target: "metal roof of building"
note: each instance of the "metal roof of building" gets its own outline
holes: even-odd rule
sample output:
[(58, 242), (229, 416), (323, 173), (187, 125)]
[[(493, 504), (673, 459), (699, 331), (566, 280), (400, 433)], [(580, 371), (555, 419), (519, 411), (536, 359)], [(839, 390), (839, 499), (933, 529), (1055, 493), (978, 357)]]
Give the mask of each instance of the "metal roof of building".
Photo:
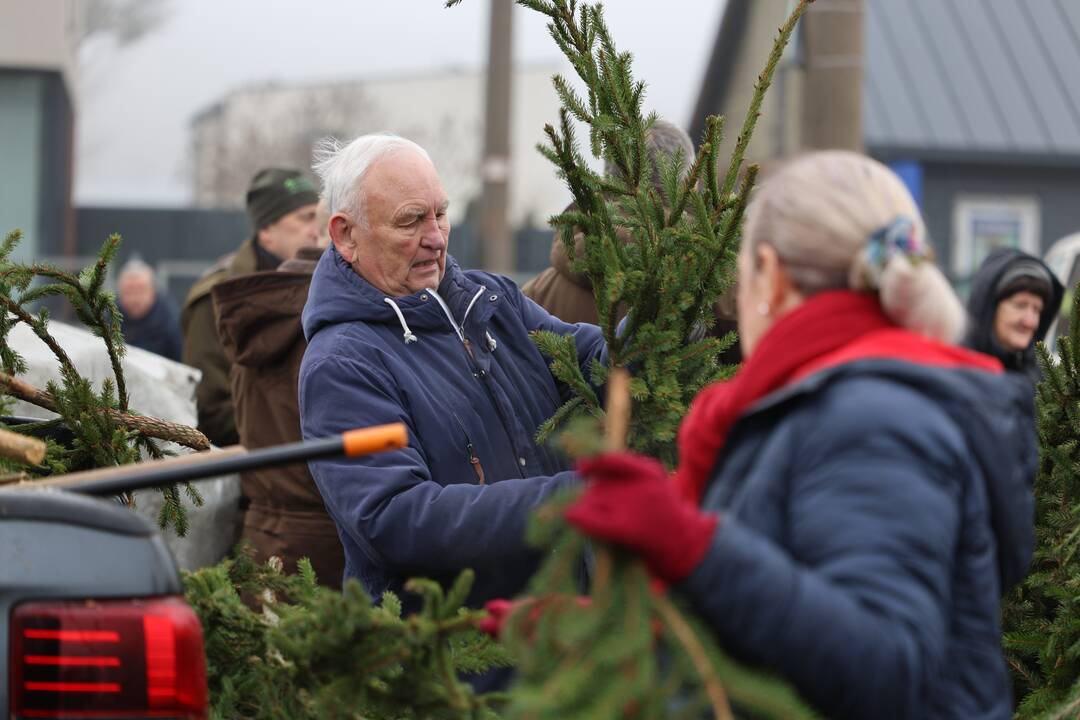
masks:
[(1026, 156), (1044, 161), (1074, 161), (1080, 157), (1080, 3), (1076, 0), (866, 0), (864, 139), (870, 152), (923, 156)]

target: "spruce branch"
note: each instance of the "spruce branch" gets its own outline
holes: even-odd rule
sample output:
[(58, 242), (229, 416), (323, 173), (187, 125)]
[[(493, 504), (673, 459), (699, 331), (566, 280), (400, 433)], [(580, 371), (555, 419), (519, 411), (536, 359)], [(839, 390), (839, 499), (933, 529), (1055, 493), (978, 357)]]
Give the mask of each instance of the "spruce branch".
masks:
[[(188, 426), (152, 417), (139, 415), (106, 408), (105, 413), (115, 422), (150, 438), (173, 442), (198, 451), (210, 450), (209, 440), (199, 431)], [(53, 394), (35, 387), (6, 373), (0, 372), (0, 387), (7, 394), (52, 412), (58, 412), (59, 408)]]
[(11, 299), (7, 294), (0, 296), (4, 309), (9, 313), (28, 326), (40, 340), (42, 340), (58, 360), (62, 374), (66, 377), (75, 378), (79, 376), (74, 364), (66, 352), (47, 331), (46, 323), (41, 318), (35, 317), (27, 311), (18, 303)]
[(127, 413), (129, 401), (121, 361), (125, 349), (118, 319), (121, 314), (110, 293), (104, 295), (101, 291), (107, 272), (108, 266), (115, 257), (121, 242), (119, 234), (112, 234), (107, 239), (92, 270), (89, 283), (79, 285), (83, 300), (94, 321), (92, 327), (100, 331), (99, 335), (105, 343), (117, 389), (119, 410)]
[[(733, 208), (727, 212), (726, 219), (719, 232), (719, 250), (716, 256), (712, 258), (703, 277), (706, 283), (714, 283), (717, 274), (723, 265), (730, 266), (732, 257), (735, 253), (739, 243), (739, 235), (746, 208), (759, 171), (758, 165), (754, 164), (748, 168), (741, 190), (736, 197)], [(701, 295), (684, 317), (687, 322), (692, 324), (703, 314), (706, 307), (705, 300), (712, 293), (706, 293)]]
[[(713, 164), (711, 160), (713, 155), (712, 145), (706, 145), (701, 148), (676, 195), (665, 224), (666, 227), (676, 226), (682, 217), (691, 193), (698, 183), (703, 164)], [(677, 167), (676, 163), (681, 164), (681, 157), (677, 157), (674, 161), (670, 163), (671, 167)]]
[[(545, 126), (546, 142), (538, 148), (564, 178), (574, 200), (574, 209), (555, 218), (573, 268), (589, 277), (612, 365), (634, 367), (654, 393), (643, 399), (631, 430), (637, 449), (672, 463), (675, 456), (670, 443), (682, 413), (703, 384), (721, 378), (727, 370), (718, 366), (717, 357), (694, 353), (678, 356), (682, 363), (659, 365), (639, 362), (664, 348), (667, 353), (690, 336), (729, 284), (744, 213), (756, 175), (752, 167), (738, 192), (733, 192), (760, 108), (785, 45), (809, 0), (801, 0), (780, 31), (759, 79), (738, 141), (721, 186), (717, 154), (723, 132), (722, 118), (708, 117), (705, 134), (685, 176), (675, 183), (675, 163), (648, 155), (646, 138), (657, 117), (642, 108), (646, 85), (632, 74), (632, 55), (618, 50), (607, 26), (601, 4), (564, 0), (518, 0), (520, 4), (546, 16), (551, 35), (585, 88), (580, 93), (561, 75), (552, 80), (562, 104), (557, 123)], [(572, 118), (588, 126), (590, 150), (612, 170), (608, 177), (599, 177), (582, 157)], [(558, 365), (571, 374), (554, 376), (568, 387), (582, 389), (572, 358), (559, 358)], [(567, 423), (596, 406), (590, 399), (574, 413), (561, 412), (556, 423)], [(631, 307), (624, 331), (617, 332), (618, 320)], [(663, 179), (663, 193), (651, 186), (654, 175)], [(580, 235), (585, 252), (577, 252), (571, 239)]]
[(724, 687), (716, 677), (711, 665), (708, 655), (692, 628), (671, 600), (659, 592), (653, 600), (661, 618), (691, 659), (704, 685), (711, 704), (714, 716), (718, 720), (734, 720)]
[(463, 572), (448, 592), (432, 581), (410, 580), (409, 589), (421, 594), (422, 610), (403, 619), (400, 599), (387, 592), (376, 606), (354, 579), (340, 592), (318, 586), (309, 562), (302, 558), (296, 574), (285, 575), (277, 558), (256, 564), (251, 548), (243, 545), (234, 556), (218, 565), (185, 575), (186, 597), (202, 621), (206, 647), (212, 716), (249, 720), (339, 718), (361, 717), (376, 720), (420, 720), (434, 716), (451, 720), (496, 720), (503, 694), (477, 694), (457, 676), (462, 670), (479, 671), (508, 664), (507, 655), (474, 628), (484, 612), (466, 609), (461, 603), (472, 585), (472, 572)]
[[(598, 3), (569, 0), (517, 0), (520, 4), (548, 17), (548, 30), (586, 90), (576, 93), (562, 76), (555, 81), (562, 106), (557, 122), (545, 127), (546, 142), (537, 147), (566, 182), (575, 206), (555, 219), (573, 268), (590, 278), (611, 368), (632, 368), (635, 377), (629, 384), (635, 405), (626, 439), (631, 448), (674, 464), (676, 429), (691, 400), (703, 386), (724, 376), (717, 357), (723, 342), (700, 342), (699, 330), (721, 292), (729, 285), (743, 218), (757, 170), (752, 166), (736, 193), (743, 161), (766, 92), (788, 39), (809, 0), (801, 0), (780, 31), (756, 88), (722, 182), (717, 155), (724, 131), (721, 118), (706, 118), (706, 133), (685, 177), (678, 181), (673, 162), (650, 156), (646, 136), (658, 118), (642, 109), (647, 86), (632, 75), (632, 56), (617, 49)], [(566, 497), (536, 513), (529, 540), (549, 553), (529, 590), (541, 603), (538, 615), (523, 609), (511, 614), (504, 635), (519, 660), (519, 674), (507, 715), (535, 720), (576, 715), (594, 717), (665, 717), (676, 694), (686, 700), (687, 716), (699, 707), (723, 708), (723, 691), (762, 717), (810, 717), (809, 711), (775, 681), (740, 669), (711, 646), (708, 634), (651, 599), (647, 574), (640, 563), (612, 549), (597, 547), (590, 587), (591, 608), (577, 608), (567, 600), (577, 593), (574, 570), (585, 543), (560, 520)], [(565, 403), (541, 429), (548, 435), (561, 425), (577, 447), (596, 445), (595, 429), (605, 412), (598, 407), (594, 387), (585, 381), (574, 343), (538, 333), (533, 339), (550, 362), (553, 376), (580, 401), (574, 406)], [(597, 177), (581, 155), (571, 117), (587, 125), (591, 153), (609, 169), (608, 177)], [(650, 623), (661, 620), (660, 636), (654, 636)], [(625, 307), (630, 311), (622, 326), (617, 322)], [(658, 651), (664, 652), (664, 668), (656, 663)], [(580, 235), (583, 253), (574, 248)], [(652, 187), (658, 175), (663, 187)]]
[[(153, 458), (164, 455), (154, 440), (169, 440), (199, 450), (210, 448), (207, 439), (196, 429), (131, 412), (121, 360), (125, 350), (120, 324), (120, 313), (112, 293), (103, 290), (110, 263), (115, 260), (121, 237), (112, 234), (103, 244), (95, 263), (76, 274), (44, 263), (17, 263), (10, 258), (21, 237), (21, 233), (9, 233), (0, 249), (0, 366), (0, 388), (3, 394), (30, 402), (59, 415), (70, 436), (67, 447), (50, 441), (44, 463), (16, 468), (34, 478), (89, 467), (104, 467), (138, 462), (141, 450)], [(104, 342), (112, 371), (97, 392), (80, 374), (69, 356), (48, 330), (49, 314), (45, 307), (32, 311), (33, 304), (47, 297), (63, 297), (69, 302), (79, 320)], [(60, 382), (50, 382), (42, 390), (15, 377), (27, 369), (25, 361), (8, 342), (11, 331), (17, 323), (24, 322), (46, 345), (60, 364)], [(187, 529), (187, 516), (176, 487), (162, 490), (165, 501), (159, 520), (163, 530), (172, 524), (182, 536)], [(203, 500), (194, 486), (185, 485), (185, 493), (198, 506)]]
[[(47, 294), (65, 296), (71, 303), (79, 319), (101, 338), (105, 344), (117, 390), (119, 407), (125, 413), (128, 409), (128, 396), (121, 360), (124, 353), (123, 339), (118, 320), (120, 313), (111, 294), (102, 291), (108, 267), (115, 257), (121, 242), (119, 234), (112, 234), (105, 241), (94, 264), (76, 275), (45, 263), (34, 263), (25, 267), (11, 266), (0, 271), (0, 277), (21, 273), (54, 281), (54, 284), (41, 286), (25, 292), (16, 305), (24, 306)], [(37, 335), (44, 339), (65, 369), (68, 365), (57, 351), (58, 347), (44, 338), (47, 334), (46, 323), (39, 321), (36, 326), (31, 325)], [(77, 376), (74, 366), (70, 364), (70, 372)], [(5, 298), (10, 303), (15, 301)]]
[(1080, 697), (1076, 679), (1080, 674), (1080, 553), (1080, 412), (1080, 389), (1076, 381), (1080, 373), (1080, 355), (1076, 339), (1080, 331), (1080, 294), (1074, 290), (1068, 337), (1061, 345), (1057, 362), (1042, 343), (1036, 345), (1036, 353), (1044, 375), (1036, 394), (1036, 429), (1040, 446), (1039, 463), (1034, 486), (1035, 512), (1035, 548), (1029, 575), (1007, 596), (1002, 606), (1003, 645), (1018, 698), (1017, 719), (1069, 717)]
[(708, 146), (714, 157), (714, 161), (704, 164), (705, 170), (705, 187), (708, 194), (708, 204), (719, 208), (722, 204), (717, 176), (718, 164), (715, 160), (715, 153), (722, 143), (726, 117), (713, 115), (706, 118), (706, 123), (703, 137), (700, 144), (701, 147)]

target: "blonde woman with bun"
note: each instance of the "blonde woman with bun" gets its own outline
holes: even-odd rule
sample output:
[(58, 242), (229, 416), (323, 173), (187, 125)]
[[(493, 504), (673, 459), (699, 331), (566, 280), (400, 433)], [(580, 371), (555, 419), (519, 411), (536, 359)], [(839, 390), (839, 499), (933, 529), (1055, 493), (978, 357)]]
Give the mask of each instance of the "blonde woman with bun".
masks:
[(996, 359), (955, 346), (964, 331), (965, 311), (934, 263), (920, 211), (899, 179), (886, 166), (856, 153), (831, 151), (805, 155), (782, 168), (756, 191), (748, 210), (739, 266), (739, 324), (745, 361), (736, 377), (700, 392), (679, 432), (680, 465), (672, 478), (652, 459), (630, 454), (607, 455), (581, 463), (579, 471), (589, 479), (585, 494), (566, 514), (586, 534), (637, 551), (654, 575), (693, 605), (727, 651), (783, 675), (824, 714), (833, 718), (1010, 718), (1009, 680), (1000, 644), (999, 597), (1026, 573), (1033, 544), (1031, 482), (1035, 439), (1028, 418), (1031, 393)]

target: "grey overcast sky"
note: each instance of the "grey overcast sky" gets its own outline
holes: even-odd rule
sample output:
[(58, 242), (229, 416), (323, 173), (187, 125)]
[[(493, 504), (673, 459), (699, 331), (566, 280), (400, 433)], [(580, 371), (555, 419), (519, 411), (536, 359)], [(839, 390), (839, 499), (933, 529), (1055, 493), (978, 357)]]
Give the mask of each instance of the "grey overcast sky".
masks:
[[(177, 206), (188, 203), (188, 123), (193, 115), (236, 88), (273, 82), (285, 84), (383, 77), (451, 68), (480, 68), (485, 62), (489, 0), (468, 0), (448, 11), (440, 0), (171, 0), (164, 23), (133, 45), (117, 48), (107, 39), (90, 40), (82, 49), (79, 85), (75, 202), (82, 205)], [(609, 26), (619, 48), (634, 53), (636, 75), (648, 83), (647, 108), (684, 125), (688, 121), (725, 0), (610, 0), (604, 5)], [(563, 64), (541, 15), (515, 6), (515, 62), (522, 64)]]

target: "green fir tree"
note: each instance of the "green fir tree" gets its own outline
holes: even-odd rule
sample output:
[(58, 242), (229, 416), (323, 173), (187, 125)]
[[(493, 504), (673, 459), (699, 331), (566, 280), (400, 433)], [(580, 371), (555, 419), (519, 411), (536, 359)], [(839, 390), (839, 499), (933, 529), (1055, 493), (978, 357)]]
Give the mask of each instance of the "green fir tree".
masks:
[[(742, 216), (757, 174), (756, 165), (741, 173), (744, 157), (766, 91), (787, 40), (807, 2), (803, 0), (783, 28), (758, 84), (734, 151), (721, 177), (718, 151), (723, 135), (723, 118), (707, 117), (705, 134), (688, 173), (680, 180), (681, 156), (660, 159), (661, 193), (650, 183), (655, 167), (646, 149), (646, 134), (657, 115), (643, 113), (646, 85), (632, 77), (632, 54), (618, 51), (605, 24), (602, 5), (566, 0), (517, 0), (519, 4), (547, 16), (551, 35), (585, 88), (584, 98), (564, 76), (552, 78), (562, 104), (558, 127), (545, 126), (548, 143), (537, 147), (555, 166), (573, 196), (575, 208), (550, 219), (565, 237), (584, 236), (584, 256), (576, 256), (573, 242), (566, 245), (572, 269), (590, 277), (612, 367), (632, 368), (631, 392), (635, 405), (627, 444), (672, 466), (676, 460), (675, 432), (691, 401), (702, 387), (729, 374), (716, 359), (735, 337), (696, 339), (701, 328), (713, 325), (713, 302), (732, 284)], [(573, 338), (540, 332), (535, 340), (551, 362), (553, 373), (576, 394), (538, 432), (543, 441), (572, 419), (603, 416), (603, 409), (594, 388), (605, 385), (608, 368), (594, 362), (587, 377), (580, 370)], [(573, 121), (588, 126), (588, 151), (615, 172), (604, 176), (592, 170), (582, 152)], [(617, 323), (622, 307), (632, 308), (621, 332)]]
[(1017, 718), (1080, 718), (1080, 293), (1073, 293), (1069, 335), (1059, 340), (1060, 358), (1055, 360), (1041, 342), (1036, 348), (1044, 379), (1038, 386), (1036, 398), (1036, 426), (1040, 448), (1038, 470), (1034, 484), (1036, 544), (1030, 575), (1008, 596), (1003, 607), (1004, 642), (1018, 703)]
[(509, 663), (505, 652), (474, 628), (484, 613), (465, 609), (463, 605), (474, 576), (466, 570), (446, 592), (434, 581), (411, 580), (406, 589), (424, 598), (421, 611), (403, 618), (399, 598), (387, 592), (376, 607), (355, 578), (347, 582), (343, 593), (319, 586), (309, 562), (303, 558), (295, 575), (284, 575), (277, 557), (262, 565), (254, 563), (251, 548), (242, 548), (233, 559), (185, 576), (186, 598), (199, 615), (204, 628), (212, 718), (226, 720), (326, 720), (362, 718), (370, 720), (403, 720), (435, 718), (450, 720), (495, 720), (504, 695), (476, 693), (458, 674), (482, 671)]
[[(743, 171), (745, 153), (776, 65), (808, 1), (799, 2), (780, 32), (759, 78), (733, 153), (720, 173), (723, 118), (711, 116), (689, 172), (680, 180), (681, 157), (660, 160), (658, 169), (646, 151), (646, 134), (657, 116), (644, 113), (645, 84), (633, 78), (631, 54), (618, 51), (605, 23), (602, 5), (574, 0), (517, 0), (519, 4), (547, 16), (549, 32), (585, 88), (582, 95), (561, 75), (552, 79), (562, 104), (558, 126), (544, 128), (549, 142), (538, 147), (564, 178), (575, 202), (572, 209), (550, 220), (564, 237), (584, 236), (583, 256), (567, 243), (573, 269), (590, 277), (609, 354), (609, 368), (596, 363), (583, 375), (573, 338), (539, 332), (535, 338), (556, 376), (575, 393), (538, 432), (541, 442), (563, 429), (572, 454), (587, 454), (596, 448), (604, 413), (596, 388), (605, 385), (613, 368), (628, 368), (633, 409), (626, 445), (674, 466), (677, 456), (675, 433), (693, 398), (705, 385), (728, 375), (717, 357), (735, 337), (698, 339), (700, 327), (712, 324), (711, 306), (733, 281), (742, 219), (758, 170), (753, 164)], [(732, 705), (743, 717), (808, 718), (813, 714), (784, 683), (739, 666), (717, 650), (708, 631), (666, 594), (654, 592), (642, 564), (615, 549), (595, 546), (588, 605), (579, 603), (575, 570), (585, 542), (561, 521), (566, 499), (542, 510), (533, 529), (533, 541), (551, 553), (528, 590), (532, 599), (509, 617), (506, 640), (520, 668), (505, 715), (511, 718), (589, 718), (732, 717)], [(590, 169), (576, 136), (575, 121), (588, 127), (588, 151), (616, 171), (607, 177)], [(616, 325), (621, 307), (631, 308), (623, 328)], [(660, 193), (649, 182), (656, 169), (663, 181)]]
[[(467, 570), (447, 592), (433, 581), (413, 580), (406, 587), (424, 600), (419, 613), (402, 618), (400, 600), (388, 593), (376, 607), (355, 579), (346, 585), (343, 594), (320, 587), (309, 562), (301, 560), (298, 574), (285, 575), (277, 558), (261, 566), (253, 561), (251, 549), (242, 549), (234, 558), (185, 576), (186, 598), (198, 614), (203, 628), (213, 718), (274, 720), (334, 719), (405, 720), (435, 718), (450, 720), (494, 720), (503, 695), (477, 695), (458, 673), (477, 673), (509, 664), (507, 653), (475, 628), (484, 613), (463, 608), (474, 575)], [(0, 403), (21, 399), (58, 413), (58, 419), (11, 428), (28, 434), (63, 427), (70, 431), (71, 443), (48, 442), (47, 459), (37, 467), (0, 459), (3, 473), (27, 480), (84, 468), (97, 468), (139, 462), (141, 449), (151, 458), (163, 455), (155, 440), (170, 440), (203, 450), (210, 446), (205, 437), (192, 428), (138, 415), (129, 406), (121, 361), (124, 345), (115, 298), (103, 288), (107, 271), (119, 248), (120, 236), (110, 236), (94, 265), (75, 275), (49, 265), (17, 263), (9, 260), (22, 235), (13, 231), (0, 248), (0, 331)], [(68, 354), (48, 331), (48, 311), (31, 308), (49, 295), (67, 298), (80, 321), (104, 342), (115, 375), (97, 390), (80, 373)], [(50, 348), (59, 362), (61, 379), (38, 390), (17, 378), (27, 370), (26, 360), (8, 343), (9, 332), (23, 322)], [(177, 487), (166, 488), (160, 524), (185, 534), (188, 520)], [(202, 499), (192, 485), (183, 486), (197, 506)]]
[[(10, 257), (23, 236), (18, 230), (8, 234), (0, 248), (0, 380), (0, 394), (35, 404), (58, 415), (58, 419), (8, 428), (25, 434), (48, 433), (61, 425), (71, 433), (72, 441), (64, 445), (49, 439), (46, 457), (40, 465), (28, 466), (6, 460), (0, 460), (6, 478), (27, 480), (81, 469), (106, 467), (137, 462), (143, 453), (154, 459), (165, 455), (155, 440), (170, 440), (201, 450), (210, 447), (205, 437), (195, 429), (139, 415), (130, 408), (121, 360), (126, 350), (114, 295), (105, 289), (108, 267), (114, 260), (122, 239), (114, 234), (105, 241), (96, 262), (75, 275), (48, 264), (15, 262)], [(69, 356), (48, 331), (49, 312), (39, 301), (55, 296), (66, 298), (79, 321), (104, 342), (114, 376), (97, 389), (81, 375)], [(50, 381), (43, 390), (30, 386), (16, 377), (27, 370), (26, 362), (8, 342), (10, 332), (19, 322), (27, 325), (55, 356), (60, 366), (60, 382)], [(161, 488), (165, 499), (158, 520), (162, 528), (173, 528), (181, 536), (187, 532), (188, 519), (177, 486)], [(203, 499), (193, 486), (184, 484), (184, 491), (197, 507)]]
[[(530, 531), (536, 544), (556, 549), (533, 583), (534, 603), (515, 612), (508, 623), (507, 644), (520, 671), (510, 695), (477, 695), (457, 675), (507, 663), (506, 655), (472, 629), (482, 613), (461, 607), (472, 580), (468, 571), (449, 590), (419, 579), (407, 586), (424, 599), (422, 612), (402, 618), (398, 599), (388, 594), (375, 606), (354, 580), (339, 594), (316, 587), (309, 564), (287, 577), (274, 562), (260, 567), (245, 554), (185, 577), (187, 598), (203, 620), (214, 718), (476, 718), (669, 717), (731, 716), (730, 705), (750, 717), (801, 718), (813, 715), (785, 685), (737, 666), (712, 645), (710, 632), (665, 594), (654, 592), (640, 563), (611, 548), (595, 547), (590, 604), (581, 606), (575, 576), (585, 541), (565, 528), (559, 503), (541, 511)], [(722, 174), (718, 153), (723, 120), (712, 116), (687, 178), (678, 177), (679, 158), (661, 162), (662, 192), (651, 188), (652, 161), (645, 151), (645, 134), (656, 117), (642, 113), (645, 85), (632, 77), (630, 54), (616, 51), (599, 5), (567, 0), (517, 0), (520, 4), (549, 17), (551, 34), (586, 88), (582, 97), (560, 76), (553, 80), (564, 107), (540, 151), (554, 163), (575, 197), (575, 209), (552, 220), (567, 236), (584, 233), (584, 253), (572, 265), (592, 279), (612, 367), (632, 369), (633, 412), (628, 445), (673, 465), (675, 431), (692, 398), (704, 385), (726, 375), (716, 358), (735, 338), (695, 340), (695, 331), (711, 323), (711, 305), (731, 283), (742, 216), (756, 176), (756, 166), (743, 170), (743, 156), (779, 56), (808, 0), (801, 0), (783, 28), (759, 82), (735, 149)], [(60, 453), (81, 452), (92, 464), (129, 462), (150, 435), (133, 424), (119, 366), (124, 343), (115, 329), (115, 301), (103, 289), (104, 272), (119, 239), (107, 241), (98, 264), (76, 276), (40, 265), (22, 266), (8, 261), (15, 237), (0, 255), (0, 276), (9, 313), (0, 328), (0, 361), (8, 378), (17, 375), (19, 359), (5, 342), (12, 323), (25, 322), (45, 340), (48, 317), (29, 313), (26, 305), (49, 294), (68, 297), (80, 318), (104, 340), (118, 375), (98, 391), (79, 379), (73, 367), (43, 393), (81, 439), (77, 448), (56, 449)], [(582, 375), (572, 340), (540, 334), (535, 341), (551, 360), (554, 374), (577, 393), (539, 432), (544, 439), (567, 427), (595, 429), (604, 416), (597, 389), (606, 383), (610, 369), (596, 364)], [(574, 120), (588, 126), (588, 149), (618, 171), (609, 178), (589, 170), (574, 130)], [(632, 308), (624, 329), (617, 333), (618, 307)], [(30, 468), (35, 475), (58, 468)], [(60, 454), (61, 467), (74, 457)], [(53, 348), (64, 367), (62, 349)]]

